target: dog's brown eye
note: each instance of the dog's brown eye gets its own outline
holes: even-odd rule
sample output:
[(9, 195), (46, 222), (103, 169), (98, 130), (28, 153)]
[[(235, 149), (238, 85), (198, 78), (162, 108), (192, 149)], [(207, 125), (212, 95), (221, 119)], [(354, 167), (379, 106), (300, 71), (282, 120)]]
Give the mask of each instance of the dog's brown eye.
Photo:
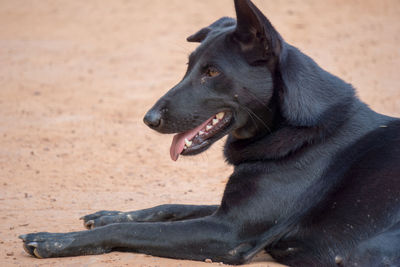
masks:
[(206, 72), (206, 76), (211, 77), (215, 77), (219, 75), (220, 73), (216, 68), (210, 67), (208, 68), (207, 68)]

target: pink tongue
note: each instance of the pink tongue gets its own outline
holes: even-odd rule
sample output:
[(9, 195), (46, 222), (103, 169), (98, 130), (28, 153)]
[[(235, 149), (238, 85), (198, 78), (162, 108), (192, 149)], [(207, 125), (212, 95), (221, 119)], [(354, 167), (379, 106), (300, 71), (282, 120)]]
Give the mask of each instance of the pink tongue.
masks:
[(184, 148), (185, 143), (185, 139), (191, 140), (199, 131), (206, 127), (206, 125), (215, 117), (213, 116), (202, 124), (195, 128), (195, 129), (185, 132), (177, 134), (173, 137), (173, 140), (170, 149), (170, 155), (172, 160), (175, 161), (177, 160), (179, 156), (182, 152)]

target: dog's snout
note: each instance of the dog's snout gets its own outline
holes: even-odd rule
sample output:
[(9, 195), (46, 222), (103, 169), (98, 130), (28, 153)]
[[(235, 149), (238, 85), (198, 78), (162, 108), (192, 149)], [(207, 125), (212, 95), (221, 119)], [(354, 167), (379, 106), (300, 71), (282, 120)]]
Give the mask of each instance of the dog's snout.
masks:
[(153, 110), (153, 109), (147, 112), (143, 120), (145, 124), (152, 128), (157, 128), (161, 123), (161, 112), (157, 110)]

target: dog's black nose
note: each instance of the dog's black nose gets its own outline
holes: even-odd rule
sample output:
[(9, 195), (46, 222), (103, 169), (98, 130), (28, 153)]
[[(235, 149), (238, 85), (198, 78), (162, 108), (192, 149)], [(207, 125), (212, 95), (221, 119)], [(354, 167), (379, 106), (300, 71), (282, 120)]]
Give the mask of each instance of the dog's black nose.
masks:
[(161, 123), (161, 112), (156, 110), (149, 110), (146, 114), (143, 120), (145, 124), (152, 128), (157, 128)]

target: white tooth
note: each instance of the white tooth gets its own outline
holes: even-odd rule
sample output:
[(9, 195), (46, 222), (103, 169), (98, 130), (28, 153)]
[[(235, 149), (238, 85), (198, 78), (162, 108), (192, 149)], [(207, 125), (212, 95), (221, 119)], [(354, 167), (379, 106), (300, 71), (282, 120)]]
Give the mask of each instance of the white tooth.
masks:
[(206, 127), (206, 131), (208, 131), (213, 128), (212, 127), (211, 125), (207, 125)]
[(218, 119), (213, 119), (212, 121), (212, 125), (216, 125), (219, 121)]
[(184, 150), (188, 149), (187, 148), (186, 144), (185, 146), (184, 144)]
[(203, 135), (204, 133), (204, 131), (199, 131), (198, 135)]
[(190, 147), (192, 145), (192, 141), (189, 141), (186, 137), (185, 140), (184, 140), (187, 147)]
[(219, 121), (220, 120), (224, 117), (225, 113), (226, 112), (221, 112), (217, 114), (216, 117)]

